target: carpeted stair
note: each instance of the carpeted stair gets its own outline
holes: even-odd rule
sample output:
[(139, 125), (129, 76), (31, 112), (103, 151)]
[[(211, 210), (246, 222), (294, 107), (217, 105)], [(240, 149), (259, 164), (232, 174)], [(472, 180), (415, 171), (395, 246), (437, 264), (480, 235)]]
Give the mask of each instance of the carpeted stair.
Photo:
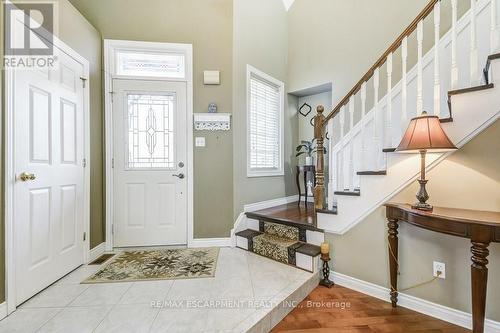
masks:
[(320, 252), (320, 247), (316, 245), (306, 243), (305, 234), (305, 230), (300, 230), (300, 227), (270, 222), (260, 221), (259, 226), (259, 230), (247, 229), (236, 233), (236, 245), (241, 248), (283, 263), (291, 265), (309, 271), (313, 272), (317, 271)]

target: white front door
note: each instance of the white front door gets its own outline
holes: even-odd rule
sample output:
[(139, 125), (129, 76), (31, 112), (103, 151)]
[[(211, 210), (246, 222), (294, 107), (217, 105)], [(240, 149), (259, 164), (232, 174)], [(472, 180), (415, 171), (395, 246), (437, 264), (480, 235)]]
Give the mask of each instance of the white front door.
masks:
[(14, 77), (13, 97), (14, 139), (13, 164), (15, 173), (13, 222), (14, 236), (16, 305), (21, 303), (83, 263), (84, 179), (84, 91), (81, 78), (84, 74), (84, 66), (63, 52), (59, 52), (60, 67), (49, 71), (39, 70), (15, 70)]
[(113, 83), (113, 114), (114, 158), (113, 165), (114, 195), (113, 220), (114, 247), (135, 246), (149, 246), (183, 244), (187, 244), (187, 190), (186, 169), (187, 146), (186, 109), (187, 87), (185, 82), (152, 81), (115, 79)]

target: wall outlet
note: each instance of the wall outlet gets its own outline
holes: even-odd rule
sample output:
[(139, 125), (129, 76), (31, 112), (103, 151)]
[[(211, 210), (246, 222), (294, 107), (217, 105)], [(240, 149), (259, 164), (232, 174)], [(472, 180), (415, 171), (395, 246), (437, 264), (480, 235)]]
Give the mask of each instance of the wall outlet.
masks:
[[(444, 263), (434, 261), (433, 264), (433, 276), (441, 278), (441, 279), (445, 279), (446, 275), (446, 268)], [(439, 276), (438, 276), (438, 272), (440, 272)]]

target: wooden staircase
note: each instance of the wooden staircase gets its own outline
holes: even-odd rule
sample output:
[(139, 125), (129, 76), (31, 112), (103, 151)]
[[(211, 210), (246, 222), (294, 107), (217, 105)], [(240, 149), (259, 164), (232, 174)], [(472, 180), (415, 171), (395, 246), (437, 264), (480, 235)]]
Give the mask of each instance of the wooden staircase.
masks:
[[(325, 115), (323, 106), (319, 106), (314, 121), (318, 155), (316, 169), (315, 206), (317, 213), (317, 227), (329, 232), (343, 234), (416, 179), (420, 168), (413, 155), (393, 154), (411, 118), (420, 115), (424, 110), (439, 117), (448, 135), (459, 148), (495, 121), (500, 115), (500, 87), (495, 86), (500, 80), (500, 36), (497, 18), (500, 14), (499, 0), (471, 0), (469, 10), (459, 19), (456, 0), (432, 0), (382, 55), (331, 112)], [(444, 1), (451, 1), (451, 29), (441, 36), (441, 6)], [(413, 34), (416, 38), (417, 60), (413, 67), (408, 70), (409, 40)], [(427, 169), (432, 169), (449, 154), (432, 154), (426, 165)], [(329, 141), (328, 156), (323, 156), (324, 139), (327, 128), (329, 133), (335, 133), (338, 137)], [(424, 20), (432, 21), (434, 28), (434, 36), (424, 36)], [(379, 96), (382, 75), (386, 76), (387, 87), (385, 96)], [(434, 46), (424, 54), (424, 38), (431, 38)], [(392, 77), (395, 70), (401, 70), (401, 81), (393, 84)], [(401, 54), (401, 68), (393, 68), (395, 54)], [(323, 214), (324, 209), (337, 211), (335, 216)], [(324, 170), (324, 160), (329, 157), (329, 170)], [(325, 173), (329, 180), (328, 190), (324, 185)], [(374, 98), (367, 101), (368, 95)]]

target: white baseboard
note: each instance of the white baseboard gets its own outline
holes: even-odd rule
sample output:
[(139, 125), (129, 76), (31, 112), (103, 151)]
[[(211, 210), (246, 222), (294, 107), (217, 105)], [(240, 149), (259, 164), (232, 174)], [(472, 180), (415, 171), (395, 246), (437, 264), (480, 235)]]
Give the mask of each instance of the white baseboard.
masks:
[(292, 196), (291, 196), (280, 198), (253, 203), (244, 205), (244, 212), (250, 212), (268, 208), (286, 204), (298, 201), (298, 195), (294, 195)]
[[(472, 318), (471, 314), (422, 299), (406, 294), (400, 293), (398, 297), (398, 305), (442, 320), (468, 329), (472, 329)], [(390, 302), (389, 289), (372, 283), (361, 280), (336, 272), (331, 272), (334, 283), (348, 288), (388, 302)], [(485, 333), (500, 333), (500, 323), (492, 320), (486, 319), (485, 324)]]
[(7, 304), (8, 303), (4, 302), (0, 304), (0, 320), (1, 320), (7, 316), (8, 314), (7, 308)]
[(89, 255), (89, 262), (92, 262), (105, 252), (106, 248), (106, 244), (107, 243), (103, 242), (90, 250)]
[(191, 248), (212, 247), (230, 247), (232, 246), (232, 242), (231, 237), (227, 237), (225, 238), (204, 238), (194, 239), (190, 242), (189, 247)]

